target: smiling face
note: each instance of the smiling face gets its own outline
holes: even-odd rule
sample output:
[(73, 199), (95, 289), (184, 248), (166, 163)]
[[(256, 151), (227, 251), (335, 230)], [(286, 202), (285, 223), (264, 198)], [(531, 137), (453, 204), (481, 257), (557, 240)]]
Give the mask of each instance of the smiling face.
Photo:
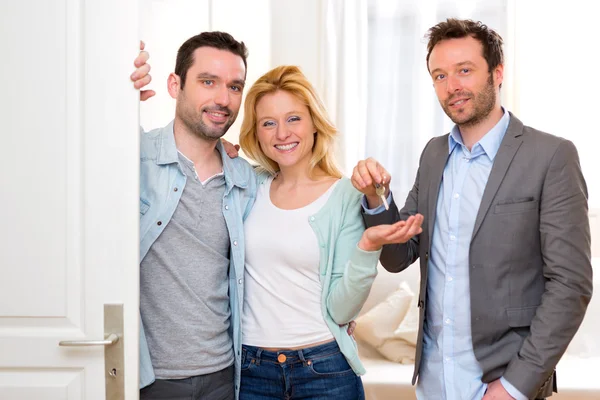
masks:
[(234, 122), (239, 112), (245, 80), (245, 68), (242, 58), (226, 50), (222, 50), (210, 47), (200, 47), (194, 51), (194, 62), (187, 72), (184, 88), (181, 88), (180, 79), (176, 74), (169, 75), (168, 87), (170, 95), (177, 99), (176, 116), (190, 132), (201, 138), (208, 140), (215, 140), (223, 136)]
[(461, 38), (444, 40), (435, 45), (429, 59), (429, 68), (438, 99), (444, 111), (454, 123), (460, 126), (474, 126), (487, 119), (495, 108), (500, 108), (499, 99), (499, 86), (502, 82), (503, 76), (503, 68), (501, 64), (489, 73), (488, 65), (483, 55), (483, 48), (480, 42), (471, 36)]
[(299, 98), (284, 90), (279, 90), (265, 95), (256, 103), (256, 116), (257, 124), (256, 128), (257, 138), (261, 148), (266, 156), (277, 163), (282, 170), (291, 167), (308, 167), (312, 155), (312, 151), (315, 141), (315, 134), (316, 130), (308, 108)]

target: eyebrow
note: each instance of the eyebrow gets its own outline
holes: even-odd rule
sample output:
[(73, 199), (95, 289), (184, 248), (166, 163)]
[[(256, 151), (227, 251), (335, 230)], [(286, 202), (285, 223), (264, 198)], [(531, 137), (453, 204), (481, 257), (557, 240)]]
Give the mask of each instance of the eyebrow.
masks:
[[(303, 114), (303, 112), (301, 111), (293, 110), (285, 114), (288, 118), (291, 114)], [(256, 120), (258, 121), (256, 122), (261, 122), (261, 121), (270, 119), (274, 119), (274, 118), (268, 115)]]
[[(467, 65), (471, 66), (475, 66), (475, 64), (473, 62), (469, 61), (462, 61), (464, 62), (460, 62), (454, 65), (456, 67), (461, 67)], [(440, 68), (436, 68), (429, 73), (432, 75), (433, 75), (438, 72), (440, 72), (443, 70)]]
[[(197, 74), (196, 79), (206, 79), (217, 80), (222, 79), (218, 76), (213, 74), (202, 72)], [(238, 79), (234, 79), (231, 83), (242, 86), (243, 88), (245, 85), (245, 80)]]
[(465, 62), (461, 62), (455, 65), (459, 67), (466, 65), (475, 66), (475, 64), (473, 62), (469, 61), (463, 61)]
[(213, 80), (219, 79), (219, 77), (215, 75), (208, 73), (207, 73), (202, 72), (197, 74), (197, 79), (203, 78), (206, 79), (215, 79)]

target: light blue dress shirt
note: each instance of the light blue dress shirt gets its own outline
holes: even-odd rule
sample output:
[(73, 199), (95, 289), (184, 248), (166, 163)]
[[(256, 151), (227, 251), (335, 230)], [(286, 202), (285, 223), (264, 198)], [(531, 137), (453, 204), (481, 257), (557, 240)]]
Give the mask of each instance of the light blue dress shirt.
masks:
[[(427, 301), (423, 341), (423, 350), (416, 393), (419, 399), (434, 399), (455, 400), (482, 399), (488, 386), (481, 381), (483, 373), (473, 351), (471, 332), (471, 319), (469, 269), (469, 247), (476, 217), (494, 160), (511, 118), (505, 109), (503, 117), (470, 151), (464, 144), (458, 126), (454, 127), (449, 136), (449, 157), (445, 167), (437, 201), (436, 216), (433, 233), (432, 246), (428, 264)], [(501, 382), (507, 391), (518, 400), (528, 399), (502, 377)], [(363, 198), (363, 206), (368, 213), (382, 212), (382, 207), (369, 211)]]

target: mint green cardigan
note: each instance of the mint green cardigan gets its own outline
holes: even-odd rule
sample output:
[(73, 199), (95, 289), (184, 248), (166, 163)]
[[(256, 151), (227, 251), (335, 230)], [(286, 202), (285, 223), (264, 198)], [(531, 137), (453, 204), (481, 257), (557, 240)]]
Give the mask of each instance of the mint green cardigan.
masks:
[[(322, 286), (321, 305), (323, 316), (341, 351), (356, 374), (361, 375), (365, 373), (365, 369), (360, 360), (356, 343), (352, 337), (347, 334), (347, 324), (357, 317), (368, 296), (377, 273), (377, 265), (381, 250), (377, 251), (363, 251), (357, 245), (365, 229), (361, 213), (361, 204), (362, 194), (353, 187), (350, 179), (343, 177), (334, 189), (324, 207), (309, 217), (309, 223), (316, 235), (320, 249), (320, 278)], [(258, 178), (259, 184), (263, 184), (269, 174), (262, 172)]]

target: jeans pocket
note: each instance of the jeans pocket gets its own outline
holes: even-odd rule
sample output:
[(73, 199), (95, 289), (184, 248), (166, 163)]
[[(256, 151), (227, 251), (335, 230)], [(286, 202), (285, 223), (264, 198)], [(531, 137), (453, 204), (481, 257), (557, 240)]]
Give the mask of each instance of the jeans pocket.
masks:
[(246, 349), (242, 348), (241, 363), (241, 371), (244, 371), (249, 369), (251, 365), (255, 363), (254, 359), (249, 355)]
[(314, 374), (320, 376), (340, 376), (354, 374), (354, 372), (347, 361), (344, 355), (339, 351), (332, 354), (310, 358), (307, 361), (310, 371)]

